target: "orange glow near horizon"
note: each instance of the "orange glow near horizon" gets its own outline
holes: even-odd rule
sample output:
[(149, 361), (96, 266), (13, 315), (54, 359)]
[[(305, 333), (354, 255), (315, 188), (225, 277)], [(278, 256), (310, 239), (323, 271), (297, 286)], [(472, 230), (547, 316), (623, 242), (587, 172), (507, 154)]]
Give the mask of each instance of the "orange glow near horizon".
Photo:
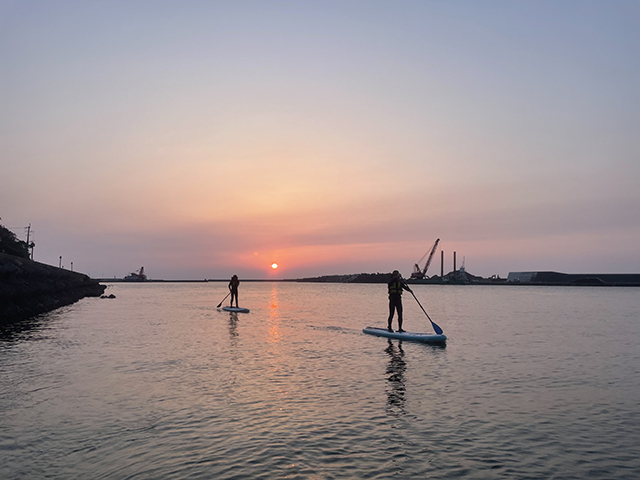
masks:
[[(371, 270), (378, 268), (376, 259), (387, 258), (398, 252), (397, 244), (387, 242), (378, 244), (361, 244), (315, 245), (300, 245), (277, 249), (267, 248), (260, 252), (253, 250), (246, 251), (233, 257), (233, 265), (263, 271), (267, 269), (269, 274), (276, 275), (295, 271), (302, 268), (311, 270), (309, 275), (313, 275), (313, 269), (322, 269), (326, 264), (339, 266), (358, 260), (372, 263)], [(424, 242), (417, 242), (417, 246), (410, 242), (402, 244), (402, 250), (413, 251), (421, 251), (424, 247)], [(270, 258), (279, 258), (281, 262), (264, 262)], [(410, 264), (409, 259), (405, 263)], [(341, 271), (337, 273), (345, 273)]]

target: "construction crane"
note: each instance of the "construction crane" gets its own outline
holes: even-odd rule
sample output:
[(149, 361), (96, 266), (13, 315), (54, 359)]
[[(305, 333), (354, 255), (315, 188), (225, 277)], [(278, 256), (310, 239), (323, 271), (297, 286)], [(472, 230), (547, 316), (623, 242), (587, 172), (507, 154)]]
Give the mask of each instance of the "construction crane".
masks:
[(124, 278), (125, 281), (146, 281), (147, 277), (144, 272), (144, 267), (141, 267), (139, 271), (137, 272), (133, 272), (126, 276)]
[[(430, 265), (436, 250), (439, 243), (440, 239), (437, 239), (434, 244), (430, 251), (424, 254), (420, 260), (414, 265), (414, 270), (410, 278), (413, 279), (422, 279), (426, 277), (426, 273)], [(419, 265), (422, 261), (428, 254), (427, 262), (422, 270)]]

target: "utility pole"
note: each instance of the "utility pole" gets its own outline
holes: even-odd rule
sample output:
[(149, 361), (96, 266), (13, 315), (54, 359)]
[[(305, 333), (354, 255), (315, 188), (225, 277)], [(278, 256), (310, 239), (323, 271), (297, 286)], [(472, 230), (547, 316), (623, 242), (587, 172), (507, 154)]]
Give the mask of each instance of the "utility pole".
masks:
[(27, 238), (26, 240), (27, 248), (30, 249), (30, 259), (33, 260), (33, 247), (30, 243), (30, 234), (31, 224), (29, 224), (27, 228), (26, 226), (27, 232)]
[(62, 268), (62, 256), (60, 256), (59, 259), (59, 268)]

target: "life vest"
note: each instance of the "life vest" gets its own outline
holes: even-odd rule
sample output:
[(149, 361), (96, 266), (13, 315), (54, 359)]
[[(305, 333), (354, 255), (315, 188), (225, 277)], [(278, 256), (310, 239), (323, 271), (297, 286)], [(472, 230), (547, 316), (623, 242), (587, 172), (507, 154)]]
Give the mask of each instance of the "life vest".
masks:
[(388, 289), (389, 295), (402, 295), (402, 290), (403, 290), (402, 286), (402, 282), (398, 280), (394, 280), (388, 284)]

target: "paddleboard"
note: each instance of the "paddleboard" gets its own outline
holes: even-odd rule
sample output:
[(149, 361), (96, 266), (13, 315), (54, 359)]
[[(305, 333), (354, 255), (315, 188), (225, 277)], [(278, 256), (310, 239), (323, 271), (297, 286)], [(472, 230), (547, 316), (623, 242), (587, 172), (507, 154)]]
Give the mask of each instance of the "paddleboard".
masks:
[(372, 327), (367, 327), (363, 329), (363, 333), (379, 336), (404, 340), (418, 341), (419, 342), (437, 344), (442, 344), (446, 343), (446, 336), (442, 335), (411, 332), (391, 332), (384, 328)]
[(249, 309), (240, 307), (232, 307), (224, 306), (226, 307), (222, 307), (222, 310), (230, 312), (243, 313), (249, 313), (250, 311)]

